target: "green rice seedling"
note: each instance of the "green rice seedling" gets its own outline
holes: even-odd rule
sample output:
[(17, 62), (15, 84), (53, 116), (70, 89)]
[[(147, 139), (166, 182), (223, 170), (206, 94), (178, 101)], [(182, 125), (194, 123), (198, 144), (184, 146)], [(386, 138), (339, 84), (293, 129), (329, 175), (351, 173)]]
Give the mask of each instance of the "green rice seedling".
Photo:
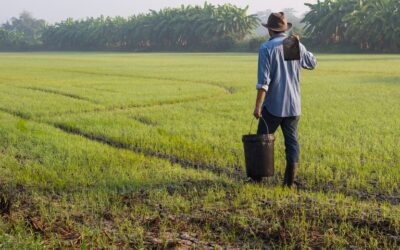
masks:
[(372, 248), (395, 249), (399, 247), (400, 217), (400, 147), (400, 118), (397, 114), (400, 101), (398, 88), (400, 61), (398, 55), (318, 55), (319, 65), (314, 73), (302, 72), (303, 113), (300, 122), (301, 165), (298, 172), (299, 188), (295, 190), (282, 189), (280, 185), (284, 163), (283, 135), (278, 131), (275, 151), (276, 176), (256, 185), (244, 183), (245, 175), (241, 136), (249, 132), (255, 95), (256, 55), (227, 53), (211, 54), (52, 53), (1, 53), (0, 61), (0, 191), (11, 206), (0, 211), (0, 248), (116, 248), (135, 248), (139, 249), (172, 247), (195, 248)]

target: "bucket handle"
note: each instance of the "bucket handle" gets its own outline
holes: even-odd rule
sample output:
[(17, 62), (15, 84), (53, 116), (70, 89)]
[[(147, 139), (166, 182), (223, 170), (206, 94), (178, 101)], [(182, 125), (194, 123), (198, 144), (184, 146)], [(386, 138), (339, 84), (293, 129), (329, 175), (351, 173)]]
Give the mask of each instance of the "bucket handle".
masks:
[[(267, 129), (267, 134), (269, 134), (269, 129), (267, 124), (265, 120), (261, 115), (260, 118), (261, 119), (262, 119)], [(249, 134), (251, 134), (251, 130), (252, 130), (253, 123), (256, 118), (254, 117), (252, 120), (250, 127)]]

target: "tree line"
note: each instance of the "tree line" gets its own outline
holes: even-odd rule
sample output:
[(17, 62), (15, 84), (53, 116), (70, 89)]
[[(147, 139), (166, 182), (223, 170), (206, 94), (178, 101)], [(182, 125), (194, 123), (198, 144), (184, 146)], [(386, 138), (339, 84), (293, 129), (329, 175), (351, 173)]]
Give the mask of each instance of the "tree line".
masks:
[[(32, 49), (57, 50), (118, 50), (141, 51), (163, 51), (167, 50), (188, 51), (225, 51), (245, 45), (248, 49), (256, 51), (260, 44), (266, 39), (264, 29), (260, 24), (260, 20), (266, 21), (269, 12), (260, 12), (255, 15), (248, 15), (248, 8), (241, 8), (228, 4), (216, 6), (206, 3), (202, 6), (182, 6), (178, 8), (167, 8), (157, 11), (152, 10), (148, 13), (136, 15), (127, 18), (123, 17), (107, 17), (89, 18), (76, 20), (71, 18), (55, 24), (48, 24), (43, 20), (34, 18), (26, 12), (0, 26), (0, 50), (28, 50)], [(297, 23), (294, 32), (302, 34), (304, 43), (321, 47), (346, 48), (378, 52), (400, 52), (400, 0), (326, 0), (319, 1), (315, 4), (306, 4), (311, 10), (305, 15), (302, 26), (293, 14), (293, 9), (286, 9), (290, 21)]]
[(38, 19), (33, 18), (30, 13), (24, 12), (20, 14), (19, 18), (14, 17), (11, 20), (0, 26), (0, 49), (5, 50), (32, 49), (41, 47), (42, 43), (42, 34), (46, 26), (46, 22), (44, 20)]
[[(236, 42), (241, 40), (255, 29), (259, 23), (257, 16), (247, 14), (248, 8), (240, 8), (230, 4), (216, 6), (206, 3), (202, 6), (182, 6), (178, 8), (166, 8), (159, 11), (152, 10), (148, 13), (136, 15), (128, 18), (120, 17), (107, 17), (89, 18), (81, 20), (75, 20), (71, 18), (53, 25), (43, 25), (41, 31), (32, 35), (26, 36), (24, 32), (16, 26), (16, 22), (29, 20), (29, 15), (24, 12), (19, 19), (15, 18), (10, 23), (6, 23), (0, 30), (0, 46), (7, 47), (19, 47), (40, 46), (44, 48), (58, 50), (91, 50), (116, 49), (141, 51), (158, 50), (226, 50), (232, 47)], [(29, 23), (40, 22), (30, 17)], [(30, 40), (31, 44), (24, 41)]]
[(400, 0), (326, 0), (322, 2), (320, 0), (315, 4), (306, 4), (311, 9), (305, 16), (303, 21), (306, 25), (304, 31), (308, 41), (315, 44), (329, 46), (333, 45), (344, 46), (352, 46), (357, 47), (362, 50), (366, 50), (380, 52), (400, 52)]

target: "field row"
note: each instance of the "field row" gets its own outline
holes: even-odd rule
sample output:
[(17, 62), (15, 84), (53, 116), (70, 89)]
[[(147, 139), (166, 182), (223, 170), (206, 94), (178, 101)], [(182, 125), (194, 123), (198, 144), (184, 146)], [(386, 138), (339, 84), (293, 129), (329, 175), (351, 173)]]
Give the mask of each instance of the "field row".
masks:
[[(11, 215), (3, 218), (0, 227), (2, 246), (39, 247), (44, 238), (48, 247), (67, 246), (107, 246), (164, 247), (170, 244), (187, 245), (191, 240), (203, 247), (230, 246), (234, 247), (245, 246), (258, 248), (267, 243), (271, 247), (280, 244), (310, 246), (340, 246), (344, 245), (394, 247), (398, 242), (397, 234), (400, 227), (400, 209), (384, 203), (375, 208), (376, 201), (360, 202), (340, 194), (281, 190), (279, 185), (247, 185), (208, 171), (185, 169), (176, 164), (124, 150), (118, 149), (74, 135), (70, 135), (48, 125), (22, 120), (0, 112), (1, 127), (0, 131), (1, 147), (0, 169), (2, 174), (1, 187), (4, 201), (12, 202)], [(26, 225), (38, 234), (33, 238), (26, 229)], [(358, 236), (369, 230), (368, 240)], [(9, 213), (1, 209), (3, 215)]]
[[(240, 109), (242, 96), (235, 98), (231, 96), (221, 100), (199, 102), (144, 108), (115, 112), (100, 112), (84, 114), (58, 116), (36, 119), (69, 133), (77, 134), (93, 140), (119, 148), (126, 149), (165, 159), (191, 167), (206, 169), (219, 173), (225, 173), (236, 178), (244, 178), (244, 161), (240, 136), (248, 132), (249, 120), (246, 113), (230, 114), (228, 109)], [(352, 124), (341, 123), (337, 124), (334, 131), (323, 128), (336, 121), (328, 119), (313, 119), (306, 116), (302, 118), (301, 136), (300, 140), (303, 146), (301, 167), (298, 174), (305, 189), (328, 192), (338, 192), (364, 199), (374, 199), (399, 204), (400, 179), (397, 168), (399, 153), (396, 149), (398, 138), (391, 136), (391, 128), (397, 125), (385, 120), (385, 128), (376, 124), (375, 129), (371, 129), (372, 121), (357, 120), (356, 116)], [(284, 163), (283, 138), (279, 131), (277, 145), (276, 164), (278, 176), (283, 171)], [(348, 130), (352, 130), (351, 126), (357, 127), (358, 133), (353, 133), (351, 138), (347, 137)], [(224, 107), (216, 108), (220, 102), (224, 102)], [(380, 133), (379, 139), (374, 137), (374, 133)], [(21, 119), (25, 116), (16, 113)]]
[(280, 185), (285, 164), (283, 136), (278, 130), (275, 153), (276, 176), (258, 185), (245, 184), (245, 171), (241, 136), (248, 133), (255, 96), (256, 54), (155, 54), (39, 53), (27, 54), (0, 54), (0, 193), (0, 248), (45, 248), (85, 247), (96, 248), (163, 248), (177, 246), (207, 248), (319, 248), (381, 248), (394, 249), (400, 245), (400, 127), (399, 56), (381, 55), (320, 55), (318, 69), (314, 72), (303, 72), (302, 89), (303, 113), (300, 122), (301, 163), (298, 171), (299, 189), (295, 191), (282, 189)]
[[(196, 55), (197, 61), (189, 60), (187, 56), (181, 56), (178, 61), (166, 56), (157, 57), (163, 62), (155, 68), (149, 55), (139, 56), (141, 63), (136, 63), (136, 57), (128, 58), (124, 55), (113, 58), (103, 57), (99, 60), (94, 53), (75, 65), (71, 55), (55, 57), (38, 55), (22, 62), (14, 54), (6, 63), (1, 64), (6, 71), (0, 76), (0, 111), (46, 123), (70, 133), (78, 134), (103, 143), (161, 158), (193, 167), (207, 168), (219, 173), (223, 172), (240, 177), (244, 175), (244, 162), (240, 136), (247, 133), (251, 118), (251, 101), (254, 97), (254, 86), (248, 87), (242, 83), (250, 82), (249, 58), (235, 55), (225, 56), (214, 56), (211, 63), (207, 55)], [(300, 140), (302, 147), (301, 166), (299, 176), (307, 190), (341, 192), (365, 199), (376, 198), (398, 204), (400, 176), (397, 167), (399, 163), (399, 132), (392, 129), (398, 126), (398, 120), (390, 115), (397, 112), (400, 97), (395, 84), (389, 84), (395, 68), (380, 64), (371, 71), (365, 71), (357, 67), (352, 58), (343, 57), (343, 64), (351, 64), (352, 68), (337, 67), (336, 59), (326, 55), (321, 60), (325, 65), (314, 74), (307, 72), (307, 78), (303, 83), (303, 114), (300, 127)], [(278, 175), (284, 166), (284, 154), (282, 136), (278, 133), (276, 162)], [(204, 66), (222, 61), (226, 64), (228, 58), (230, 64), (217, 74), (216, 68)], [(398, 62), (396, 57), (370, 58), (372, 63), (379, 61)], [(15, 73), (22, 64), (27, 67), (24, 75)], [(208, 73), (206, 80), (199, 73), (199, 68)], [(379, 85), (370, 77), (372, 73), (379, 79)], [(237, 74), (241, 72), (239, 79), (227, 74)], [(243, 70), (232, 73), (235, 67)], [(189, 72), (183, 75), (183, 68)], [(194, 74), (193, 81), (188, 80)], [(339, 69), (343, 72), (337, 75)]]

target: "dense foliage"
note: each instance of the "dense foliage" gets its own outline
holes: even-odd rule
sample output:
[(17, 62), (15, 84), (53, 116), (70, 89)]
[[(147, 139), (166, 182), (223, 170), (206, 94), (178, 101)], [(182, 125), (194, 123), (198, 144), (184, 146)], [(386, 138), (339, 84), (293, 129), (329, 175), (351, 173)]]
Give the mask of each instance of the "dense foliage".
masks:
[(74, 20), (70, 19), (52, 26), (47, 27), (43, 35), (44, 46), (57, 49), (110, 49), (159, 50), (200, 49), (214, 50), (231, 48), (235, 41), (242, 39), (255, 28), (259, 19), (254, 15), (247, 15), (247, 8), (243, 9), (227, 4), (220, 6), (215, 6), (206, 3), (202, 6), (183, 6), (179, 8), (168, 8), (131, 17), (127, 19), (120, 17), (113, 18), (107, 17), (91, 18), (84, 20)]
[(4, 24), (0, 27), (0, 49), (25, 49), (39, 47), (41, 44), (41, 34), (45, 27), (45, 21), (43, 20), (33, 18), (28, 12), (24, 12), (17, 18), (13, 18), (8, 22)]
[[(8, 22), (0, 26), (0, 50), (22, 50), (33, 49), (56, 50), (121, 50), (140, 51), (191, 50), (207, 51), (220, 50), (230, 50), (235, 45), (235, 49), (242, 48), (256, 51), (260, 43), (265, 41), (266, 29), (260, 25), (261, 21), (265, 22), (270, 14), (269, 10), (252, 15), (247, 14), (249, 8), (240, 8), (230, 4), (216, 6), (206, 3), (202, 6), (182, 6), (178, 8), (169, 8), (129, 17), (101, 17), (75, 20), (71, 18), (55, 24), (46, 24), (44, 20), (35, 19), (27, 12), (22, 13), (18, 18), (13, 18)], [(293, 32), (302, 35), (305, 43), (318, 45), (324, 48), (330, 47), (334, 51), (339, 48), (349, 50), (363, 50), (379, 52), (400, 52), (400, 2), (396, 0), (326, 0), (313, 4), (305, 4), (310, 7), (301, 25), (292, 8), (283, 10), (294, 25)]]
[(303, 20), (306, 24), (305, 33), (314, 44), (333, 45), (353, 45), (366, 50), (393, 52), (400, 51), (400, 1), (396, 0), (325, 0), (324, 2), (318, 1), (318, 4), (305, 4), (310, 7), (310, 11)]

